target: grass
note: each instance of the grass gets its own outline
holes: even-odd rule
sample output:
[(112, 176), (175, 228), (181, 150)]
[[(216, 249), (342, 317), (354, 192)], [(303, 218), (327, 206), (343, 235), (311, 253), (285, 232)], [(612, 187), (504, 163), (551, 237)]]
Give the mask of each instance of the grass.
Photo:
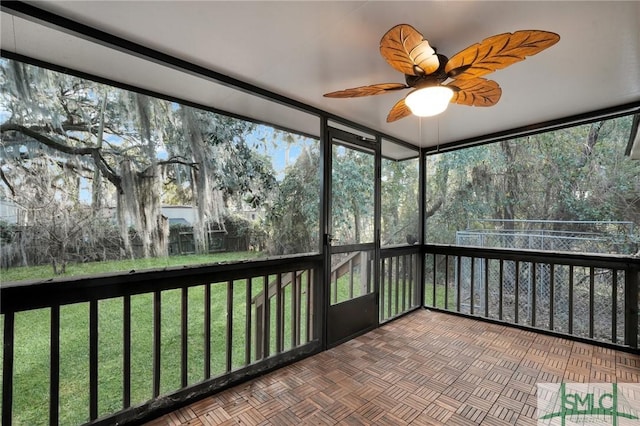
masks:
[[(445, 308), (445, 285), (436, 285), (435, 304), (434, 306), (433, 301), (433, 283), (425, 283), (425, 295), (424, 299), (425, 303), (425, 306), (431, 306), (443, 309)], [(447, 305), (448, 309), (454, 309), (456, 305), (455, 290), (450, 287), (447, 295), (448, 301)]]
[[(14, 367), (14, 425), (31, 425), (48, 424), (49, 366), (49, 308), (16, 313), (16, 332)], [(61, 307), (60, 424), (81, 424), (88, 421), (89, 358), (88, 303), (83, 303)], [(122, 298), (99, 301), (99, 416), (122, 410), (122, 321)], [(153, 322), (152, 295), (145, 294), (131, 297), (132, 321), (131, 384), (132, 406), (152, 399)], [(181, 388), (180, 352), (181, 348), (181, 290), (162, 291), (161, 304), (161, 371), (160, 394), (166, 394)], [(188, 383), (193, 384), (204, 380), (204, 285), (188, 289)], [(227, 283), (216, 283), (211, 286), (211, 372), (214, 377), (226, 372)], [(243, 366), (245, 361), (246, 280), (240, 280), (233, 283), (232, 300), (232, 370)], [(288, 286), (283, 295), (285, 305), (284, 350), (291, 348), (291, 291)], [(275, 353), (275, 297), (271, 302), (271, 353)], [(262, 278), (255, 280), (252, 285), (252, 296), (257, 296), (263, 289)], [(306, 295), (302, 296), (302, 339), (306, 337), (304, 326)], [(252, 344), (255, 340), (255, 317), (252, 321)], [(252, 349), (252, 363), (256, 359)]]
[(79, 263), (68, 264), (64, 275), (54, 275), (52, 267), (48, 265), (21, 267), (16, 267), (0, 271), (0, 282), (9, 282), (36, 279), (47, 279), (57, 277), (70, 277), (99, 274), (103, 273), (162, 268), (175, 266), (196, 265), (254, 259), (265, 256), (260, 252), (248, 251), (244, 252), (226, 252), (204, 255), (187, 255), (142, 259), (131, 259), (111, 261)]
[[(45, 425), (49, 423), (50, 308), (15, 313), (13, 425)], [(86, 423), (89, 419), (89, 326), (89, 307), (87, 302), (60, 307), (60, 424), (70, 425)], [(251, 336), (245, 336), (247, 280), (234, 281), (232, 292), (232, 312), (227, 316), (227, 282), (211, 283), (211, 373), (213, 377), (225, 373), (227, 345), (226, 338), (227, 320), (232, 317), (232, 370), (245, 365), (245, 341), (250, 340), (252, 344), (251, 363), (256, 360), (254, 348), (256, 324), (254, 307), (251, 323)], [(122, 409), (123, 367), (123, 298), (99, 300), (98, 403), (99, 417)], [(135, 406), (152, 398), (153, 384), (153, 302), (151, 294), (131, 296), (132, 349), (131, 354), (131, 404)], [(160, 395), (181, 389), (181, 290), (169, 290), (161, 293), (161, 368)], [(194, 384), (204, 380), (204, 329), (205, 285), (187, 289), (188, 311), (188, 384)], [(283, 292), (284, 318), (284, 351), (292, 348), (291, 335), (292, 299), (291, 287), (287, 286)], [(90, 270), (96, 273), (126, 269), (131, 265), (124, 262), (112, 262), (116, 264), (83, 265), (81, 275)], [(275, 296), (271, 301), (271, 353), (275, 353), (276, 303)], [(301, 341), (306, 339), (306, 292), (301, 297)], [(192, 264), (203, 263), (203, 259), (233, 261), (233, 256), (190, 257)], [(252, 279), (252, 298), (261, 293), (264, 286), (263, 277)], [(41, 268), (24, 268), (19, 276), (30, 278), (41, 277)], [(157, 268), (159, 263), (150, 261), (144, 265)], [(246, 253), (236, 254), (236, 259), (247, 259)], [(0, 328), (5, 317), (0, 316)], [(0, 363), (3, 354), (0, 346)]]
[[(50, 310), (48, 308), (16, 313), (15, 335), (13, 425), (45, 425), (49, 423)], [(89, 422), (89, 303), (61, 306), (60, 323), (60, 424), (71, 425)], [(99, 300), (98, 407), (99, 417), (122, 410), (123, 366), (123, 298)], [(132, 349), (131, 354), (131, 405), (135, 406), (151, 399), (153, 388), (153, 294), (131, 296)], [(168, 290), (161, 293), (161, 370), (160, 395), (181, 389), (181, 302), (182, 290)], [(187, 290), (188, 310), (188, 384), (194, 384), (204, 380), (204, 327), (205, 285), (191, 287)], [(206, 263), (247, 259), (248, 255), (259, 256), (253, 252), (210, 256), (182, 256), (173, 258), (136, 261), (103, 262), (70, 266), (66, 276), (72, 276), (123, 270)], [(228, 283), (211, 283), (211, 371), (213, 377), (224, 374), (226, 369), (227, 290)], [(232, 296), (232, 338), (231, 343), (232, 369), (241, 368), (245, 362), (245, 342), (250, 339), (252, 347), (251, 363), (256, 360), (254, 351), (256, 326), (255, 309), (252, 309), (251, 336), (245, 335), (247, 280), (238, 280), (233, 283)], [(292, 300), (291, 287), (287, 286), (283, 294), (284, 310), (284, 351), (292, 348), (291, 335)], [(42, 278), (43, 271), (50, 273), (47, 268), (18, 268), (19, 272), (10, 271), (12, 280)], [(271, 299), (271, 330), (270, 353), (275, 353), (276, 319), (276, 297)], [(350, 281), (346, 275), (337, 280), (338, 301), (348, 300)], [(306, 341), (306, 293), (301, 295), (301, 341)], [(263, 277), (252, 279), (252, 297), (259, 295), (264, 289)], [(361, 293), (356, 282), (354, 297)], [(0, 328), (4, 318), (0, 315)], [(356, 270), (354, 278), (360, 277)]]

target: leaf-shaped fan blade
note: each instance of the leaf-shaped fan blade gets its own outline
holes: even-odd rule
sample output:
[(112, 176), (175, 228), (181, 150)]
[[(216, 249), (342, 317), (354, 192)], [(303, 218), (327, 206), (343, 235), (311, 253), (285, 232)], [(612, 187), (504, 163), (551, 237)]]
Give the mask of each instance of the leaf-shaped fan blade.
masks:
[(502, 91), (498, 84), (494, 81), (480, 78), (465, 80), (456, 80), (446, 85), (454, 90), (454, 94), (450, 102), (470, 106), (491, 106), (496, 104), (500, 99)]
[(323, 95), (324, 97), (339, 98), (347, 98), (369, 96), (383, 94), (391, 91), (409, 88), (407, 85), (398, 83), (381, 83), (383, 84), (378, 84), (353, 88), (344, 90), (327, 93)]
[(407, 75), (417, 76), (434, 73), (439, 67), (439, 60), (434, 50), (418, 31), (408, 24), (402, 24), (394, 27), (387, 32), (382, 38), (380, 42), (380, 52), (387, 62), (395, 69)]
[(405, 103), (405, 99), (403, 98), (394, 105), (390, 111), (387, 117), (386, 121), (390, 123), (411, 115), (411, 111)]
[(560, 38), (557, 34), (551, 32), (536, 30), (524, 30), (513, 33), (506, 33), (492, 36), (457, 53), (447, 63), (445, 70), (449, 77), (457, 79), (469, 79), (476, 78), (506, 67), (522, 60), (527, 56), (534, 55), (558, 42)]

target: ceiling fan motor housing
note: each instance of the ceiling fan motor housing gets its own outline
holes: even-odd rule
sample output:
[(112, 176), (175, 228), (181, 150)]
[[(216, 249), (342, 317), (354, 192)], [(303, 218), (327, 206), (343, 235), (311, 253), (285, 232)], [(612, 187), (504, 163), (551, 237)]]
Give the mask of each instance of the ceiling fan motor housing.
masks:
[(424, 71), (416, 66), (416, 75), (411, 75), (405, 74), (405, 81), (408, 86), (416, 88), (421, 88), (440, 85), (442, 83), (447, 80), (448, 76), (445, 69), (448, 59), (445, 55), (437, 54), (440, 64), (437, 70), (430, 74), (425, 74)]

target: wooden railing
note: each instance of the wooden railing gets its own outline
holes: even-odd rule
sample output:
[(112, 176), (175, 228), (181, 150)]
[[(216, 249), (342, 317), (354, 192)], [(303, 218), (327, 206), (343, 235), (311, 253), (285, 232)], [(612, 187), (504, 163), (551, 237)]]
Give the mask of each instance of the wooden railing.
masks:
[(435, 245), (426, 245), (424, 288), (425, 307), (438, 309), (502, 322), (581, 340), (591, 341), (634, 350), (638, 348), (638, 315), (640, 258), (627, 256), (548, 252)]
[[(38, 421), (53, 424), (72, 423), (107, 424), (139, 422), (174, 408), (179, 404), (233, 384), (321, 350), (325, 303), (329, 305), (328, 292), (340, 273), (355, 276), (372, 268), (371, 258), (348, 258), (335, 268), (335, 276), (321, 286), (323, 256), (317, 255), (267, 260), (43, 282), (3, 283), (0, 310), (3, 334), (2, 369), (2, 425), (32, 422), (20, 411), (40, 406)], [(638, 352), (638, 302), (640, 259), (633, 257), (428, 245), (385, 248), (380, 251), (379, 318), (382, 323), (421, 306), (460, 314)], [(24, 357), (23, 343), (37, 338), (36, 331), (44, 327), (44, 343), (39, 346), (44, 353), (45, 365), (32, 365), (34, 353)], [(14, 398), (29, 389), (38, 373), (40, 392), (28, 392), (28, 398)], [(87, 400), (74, 408), (69, 401), (76, 397)], [(70, 395), (69, 387), (81, 395)]]
[(396, 248), (389, 248), (381, 250), (380, 281), (379, 306), (380, 310), (380, 322), (388, 321), (419, 306), (421, 287), (419, 277), (421, 262), (421, 254), (418, 247), (400, 247)]
[[(347, 300), (370, 293), (373, 288), (373, 276), (372, 271), (373, 265), (373, 252), (364, 250), (348, 253), (344, 253), (338, 256), (346, 256), (340, 262), (332, 267), (330, 275), (331, 299), (331, 303), (335, 304), (346, 299)], [(344, 277), (349, 281), (345, 285), (346, 292), (340, 298), (340, 279)]]
[[(303, 341), (310, 341), (310, 332), (313, 327), (313, 317), (305, 313), (312, 312), (313, 302), (314, 276), (306, 270), (298, 270), (283, 274), (277, 273), (267, 287), (267, 296), (265, 301), (264, 285), (259, 293), (253, 297), (251, 302), (255, 309), (255, 322), (257, 337), (255, 343), (255, 357), (259, 359), (268, 357), (272, 352), (278, 353), (282, 351), (285, 346), (284, 324), (285, 318), (285, 312), (289, 311), (290, 326), (288, 336), (291, 340), (291, 346), (296, 347)], [(271, 338), (273, 328), (272, 313), (275, 313), (276, 322), (275, 327), (275, 337)], [(289, 308), (286, 303), (290, 303)]]
[[(21, 412), (32, 406), (45, 406), (37, 421), (50, 424), (69, 423), (111, 424), (141, 421), (198, 395), (205, 394), (320, 350), (320, 330), (315, 317), (320, 310), (317, 294), (322, 261), (321, 255), (189, 268), (180, 268), (49, 282), (26, 282), (3, 284), (0, 306), (4, 342), (2, 356), (2, 425), (31, 422), (20, 418)], [(35, 319), (48, 323), (45, 348), (48, 353), (48, 371), (43, 373), (48, 381), (49, 392), (28, 394), (28, 404), (15, 398), (14, 389), (26, 389), (22, 382), (31, 380), (22, 365), (32, 361), (18, 356), (15, 344), (36, 338), (34, 328), (24, 324)], [(276, 303), (273, 316), (266, 310), (258, 311), (254, 298), (273, 280), (281, 281), (294, 276), (295, 285), (273, 287)], [(86, 404), (80, 408), (70, 405), (70, 399), (88, 395)], [(68, 322), (69, 312), (79, 310), (78, 321)], [(69, 395), (68, 388), (71, 384), (80, 395)], [(76, 382), (65, 375), (81, 376)], [(76, 359), (66, 359), (68, 353), (74, 353)], [(104, 343), (110, 339), (116, 341), (112, 346)]]

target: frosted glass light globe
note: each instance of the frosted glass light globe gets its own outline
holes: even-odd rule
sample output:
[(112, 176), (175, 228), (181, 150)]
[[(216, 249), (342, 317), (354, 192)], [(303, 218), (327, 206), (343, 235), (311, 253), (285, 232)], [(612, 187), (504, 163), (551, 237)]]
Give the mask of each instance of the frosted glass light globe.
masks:
[(414, 115), (422, 117), (434, 116), (445, 111), (453, 95), (453, 90), (447, 87), (441, 86), (431, 86), (424, 88), (415, 90), (408, 95), (405, 100), (405, 103)]

